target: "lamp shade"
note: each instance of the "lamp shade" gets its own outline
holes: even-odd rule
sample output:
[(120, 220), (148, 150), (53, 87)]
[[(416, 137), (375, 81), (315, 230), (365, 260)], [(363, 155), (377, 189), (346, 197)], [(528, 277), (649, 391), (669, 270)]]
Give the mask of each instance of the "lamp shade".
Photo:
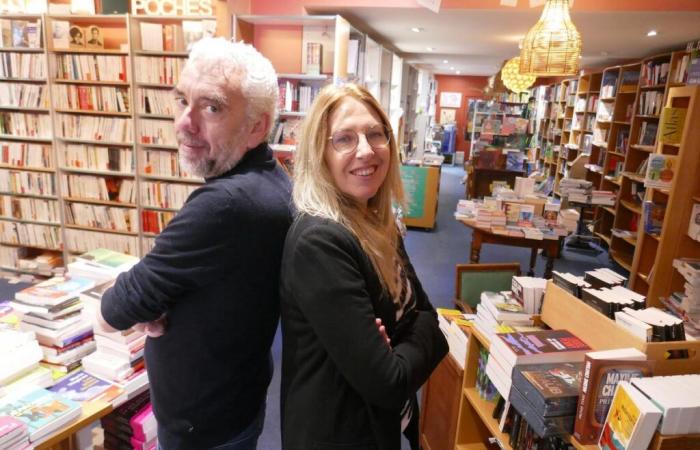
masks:
[(524, 38), (520, 58), (520, 72), (542, 76), (564, 76), (577, 74), (579, 67), (579, 58), (582, 46), (580, 34), (571, 20), (569, 13), (569, 0), (547, 0), (540, 18), (536, 24), (532, 27)]
[(520, 58), (516, 57), (509, 60), (504, 66), (501, 71), (501, 79), (506, 88), (515, 93), (526, 92), (536, 79), (536, 76), (531, 74), (520, 74)]

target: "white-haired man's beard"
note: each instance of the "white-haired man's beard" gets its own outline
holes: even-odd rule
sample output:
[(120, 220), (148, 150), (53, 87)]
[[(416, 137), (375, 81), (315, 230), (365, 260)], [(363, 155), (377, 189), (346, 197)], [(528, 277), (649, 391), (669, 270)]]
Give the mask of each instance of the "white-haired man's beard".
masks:
[[(189, 156), (186, 152), (180, 151), (178, 156), (180, 164), (182, 170), (191, 175), (204, 178), (211, 178), (222, 174), (230, 170), (235, 167), (245, 154), (247, 150), (245, 141), (243, 140), (246, 130), (242, 129), (227, 142), (225, 144), (215, 146), (213, 153), (211, 150), (205, 154)], [(195, 146), (201, 146), (203, 143), (184, 131), (177, 132), (177, 139), (178, 143)], [(214, 154), (213, 158), (208, 155)]]

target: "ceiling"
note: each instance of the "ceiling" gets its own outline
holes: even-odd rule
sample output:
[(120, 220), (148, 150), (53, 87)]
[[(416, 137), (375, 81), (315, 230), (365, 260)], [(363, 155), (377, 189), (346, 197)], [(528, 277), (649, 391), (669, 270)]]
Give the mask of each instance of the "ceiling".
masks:
[[(443, 9), (437, 14), (425, 8), (403, 8), (314, 6), (312, 13), (329, 14), (340, 14), (354, 25), (403, 57), (408, 62), (439, 74), (486, 75), (496, 74), (505, 60), (518, 55), (518, 42), (539, 17), (543, 7), (528, 8), (468, 9)], [(600, 68), (674, 49), (685, 48), (686, 42), (700, 40), (700, 11), (594, 11), (589, 9), (577, 11), (575, 3), (570, 14), (581, 35), (583, 43), (582, 68)], [(647, 32), (653, 28), (659, 33), (654, 37), (647, 37)], [(423, 30), (416, 34), (411, 27), (418, 27)]]

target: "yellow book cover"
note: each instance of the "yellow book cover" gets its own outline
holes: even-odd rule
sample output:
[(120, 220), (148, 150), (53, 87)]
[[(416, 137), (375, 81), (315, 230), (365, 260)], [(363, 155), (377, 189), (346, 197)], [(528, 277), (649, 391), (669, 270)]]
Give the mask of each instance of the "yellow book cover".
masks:
[(661, 131), (659, 137), (660, 142), (668, 144), (680, 144), (684, 127), (687, 110), (686, 108), (665, 107), (662, 113), (661, 124)]
[(622, 449), (626, 448), (630, 441), (636, 425), (639, 420), (641, 413), (639, 409), (627, 391), (623, 384), (618, 386), (610, 408), (600, 441), (602, 449), (606, 446), (611, 449)]

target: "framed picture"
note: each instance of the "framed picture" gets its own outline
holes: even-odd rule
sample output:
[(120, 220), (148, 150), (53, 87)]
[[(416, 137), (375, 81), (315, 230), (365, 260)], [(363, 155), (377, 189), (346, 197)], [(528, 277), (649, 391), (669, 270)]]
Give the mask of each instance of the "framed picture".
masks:
[(78, 26), (72, 25), (69, 30), (69, 48), (85, 48), (85, 36), (83, 28)]
[(440, 108), (460, 108), (461, 104), (461, 98), (462, 94), (459, 92), (441, 92), (440, 97)]
[(92, 25), (87, 27), (86, 46), (88, 48), (104, 48), (104, 40), (102, 34), (102, 30), (98, 26)]
[(440, 119), (439, 124), (454, 123), (456, 120), (456, 109), (441, 108), (440, 113)]

